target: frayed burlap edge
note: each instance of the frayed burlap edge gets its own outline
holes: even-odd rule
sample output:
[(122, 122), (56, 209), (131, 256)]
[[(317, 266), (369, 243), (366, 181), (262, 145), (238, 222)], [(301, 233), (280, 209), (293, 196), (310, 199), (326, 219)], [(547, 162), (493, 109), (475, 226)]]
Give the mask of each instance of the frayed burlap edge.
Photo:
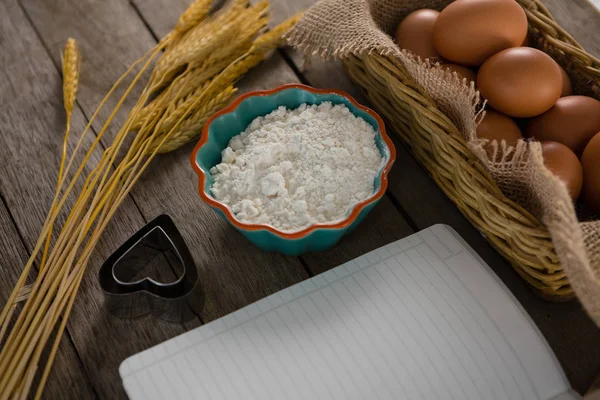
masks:
[[(286, 38), (289, 44), (301, 50), (308, 56), (318, 56), (323, 59), (336, 58), (344, 58), (351, 54), (358, 55), (374, 52), (388, 56), (397, 56), (400, 52), (391, 37), (381, 28), (381, 24), (393, 26), (395, 20), (400, 19), (400, 9), (389, 7), (389, 1), (374, 0), (370, 1), (360, 0), (350, 0), (341, 2), (340, 0), (321, 0), (305, 12), (304, 16), (288, 34)], [(374, 19), (370, 10), (379, 10), (379, 15)], [(419, 1), (411, 0), (412, 6), (416, 6)]]
[(479, 94), (473, 85), (437, 65), (432, 65), (398, 49), (390, 36), (398, 22), (413, 10), (421, 8), (442, 9), (451, 0), (321, 0), (304, 14), (303, 18), (287, 36), (288, 42), (309, 56), (318, 56), (324, 59), (333, 57), (342, 59), (351, 55), (364, 55), (374, 52), (400, 61), (412, 77), (452, 121), (461, 133), (469, 148), (484, 165), (505, 195), (525, 208), (545, 224), (551, 234), (556, 252), (576, 294), (591, 317), (600, 326), (600, 221), (579, 223), (565, 185), (544, 167), (540, 143), (521, 141), (515, 146), (476, 138), (476, 127), (483, 115)]

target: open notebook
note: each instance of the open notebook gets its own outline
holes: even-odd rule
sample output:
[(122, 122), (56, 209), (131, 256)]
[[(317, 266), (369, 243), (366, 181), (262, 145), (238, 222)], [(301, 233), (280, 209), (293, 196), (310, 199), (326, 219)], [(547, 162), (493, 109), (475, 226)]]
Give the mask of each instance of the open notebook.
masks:
[(385, 246), (326, 272), (281, 291), (228, 315), (126, 359), (119, 369), (129, 399), (369, 399), (523, 399), (558, 400), (577, 399), (547, 343), (509, 291), (469, 246), (449, 226), (437, 225)]

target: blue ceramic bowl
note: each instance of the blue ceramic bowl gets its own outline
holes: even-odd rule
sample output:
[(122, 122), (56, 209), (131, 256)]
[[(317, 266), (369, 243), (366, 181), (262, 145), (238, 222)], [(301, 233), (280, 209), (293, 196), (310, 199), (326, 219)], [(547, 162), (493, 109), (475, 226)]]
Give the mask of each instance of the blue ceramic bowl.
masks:
[[(353, 230), (364, 218), (381, 198), (386, 191), (389, 171), (395, 159), (395, 148), (385, 131), (384, 123), (375, 112), (359, 104), (348, 94), (334, 90), (324, 90), (298, 84), (282, 85), (272, 90), (251, 92), (237, 98), (231, 105), (213, 115), (204, 126), (201, 138), (191, 155), (191, 163), (199, 178), (199, 193), (202, 199), (228, 221), (256, 246), (265, 251), (275, 251), (288, 255), (295, 256), (310, 252), (326, 250), (335, 245), (343, 235)], [(227, 146), (231, 138), (241, 133), (256, 117), (266, 115), (281, 106), (293, 109), (304, 103), (311, 104), (318, 104), (326, 101), (346, 105), (352, 113), (370, 123), (376, 132), (376, 145), (384, 158), (384, 162), (374, 182), (375, 192), (372, 196), (356, 205), (344, 220), (333, 223), (314, 224), (301, 231), (290, 233), (284, 233), (269, 225), (249, 224), (236, 220), (230, 208), (212, 197), (210, 189), (213, 183), (210, 169), (221, 161), (221, 153)]]

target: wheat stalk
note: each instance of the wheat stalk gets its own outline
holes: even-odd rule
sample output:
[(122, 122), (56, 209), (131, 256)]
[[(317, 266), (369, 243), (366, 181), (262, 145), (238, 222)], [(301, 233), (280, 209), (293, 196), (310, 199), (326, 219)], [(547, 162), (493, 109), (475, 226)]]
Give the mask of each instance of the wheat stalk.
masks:
[[(182, 123), (178, 132), (171, 137), (158, 151), (160, 153), (165, 153), (173, 151), (195, 139), (200, 133), (204, 124), (209, 117), (229, 103), (232, 97), (238, 91), (233, 86), (229, 86), (206, 103)], [(191, 105), (195, 101), (196, 97), (192, 97), (190, 102), (186, 102), (186, 104), (182, 105), (181, 109), (187, 110)], [(164, 130), (169, 130), (168, 127)]]
[(173, 32), (174, 37), (183, 35), (206, 18), (212, 6), (213, 0), (196, 0), (182, 13), (177, 22)]
[(284, 35), (294, 26), (301, 17), (303, 13), (299, 13), (289, 18), (271, 30), (259, 36), (253, 43), (250, 49), (243, 55), (230, 64), (218, 75), (214, 78), (203, 93), (202, 96), (208, 98), (223, 90), (229, 85), (236, 82), (248, 71), (266, 58), (267, 54), (271, 51), (285, 43)]
[[(18, 368), (11, 369), (8, 363), (12, 360), (13, 356), (22, 354), (24, 350), (23, 345), (30, 343), (32, 332), (36, 331), (36, 323), (39, 319), (38, 307), (48, 302), (44, 298), (54, 286), (50, 284), (60, 271), (59, 266), (51, 265), (40, 272), (33, 285), (32, 293), (26, 302), (14, 325), (0, 354), (0, 399), (7, 399), (16, 384), (20, 372)], [(143, 73), (160, 51), (162, 46), (157, 46), (132, 65), (116, 83), (103, 100), (83, 131), (67, 166), (60, 183), (60, 187), (55, 196), (52, 204), (59, 203), (48, 215), (39, 238), (31, 255), (0, 317), (2, 324), (7, 323), (11, 306), (19, 292), (18, 288), (24, 283), (48, 233), (57, 216), (94, 150), (116, 113), (115, 109), (107, 120), (106, 124), (98, 133), (96, 139), (89, 148), (81, 163), (59, 201), (59, 193), (72, 166), (73, 161), (80, 148), (87, 131), (109, 97), (128, 74), (139, 64), (144, 63), (141, 70), (135, 77), (117, 104), (117, 109), (121, 105)], [(68, 226), (73, 223), (73, 212), (71, 212), (56, 243), (64, 242), (68, 234)], [(90, 187), (88, 183), (93, 174), (89, 175), (84, 187)], [(26, 357), (14, 357), (21, 361), (27, 361)], [(50, 258), (55, 254), (56, 245), (51, 254)], [(35, 368), (36, 364), (31, 364), (31, 368)]]
[[(74, 174), (71, 182), (66, 189), (61, 200), (53, 212), (49, 213), (44, 223), (41, 233), (29, 259), (7, 302), (0, 315), (0, 324), (4, 327), (9, 323), (11, 314), (14, 309), (13, 302), (20, 292), (19, 288), (23, 285), (28, 276), (34, 261), (44, 242), (43, 239), (47, 234), (51, 224), (53, 224), (57, 216), (58, 212), (62, 207), (88, 160), (102, 136), (105, 130), (103, 129), (99, 133), (85, 155), (82, 163)], [(143, 70), (147, 67), (148, 63), (154, 58), (161, 49), (161, 46), (150, 50), (147, 54), (137, 61), (133, 63), (130, 67), (117, 81), (101, 102), (98, 108), (84, 129), (69, 161), (60, 183), (61, 190), (65, 182), (65, 178), (70, 170), (73, 162), (81, 147), (84, 138), (92, 123), (114, 91), (128, 74), (138, 65), (145, 62)], [(13, 328), (13, 331), (17, 329), (21, 320), (28, 313), (28, 303), (26, 303)], [(131, 88), (143, 73), (141, 71), (135, 78), (128, 89), (123, 96), (119, 104), (121, 104)], [(44, 269), (34, 284), (33, 291), (39, 283), (45, 271)], [(8, 341), (4, 345), (3, 352), (0, 353), (0, 360), (4, 354), (4, 349), (8, 347)], [(57, 191), (53, 203), (53, 204), (58, 200), (60, 190)]]
[[(69, 38), (66, 43), (64, 52), (62, 56), (63, 88), (63, 100), (66, 117), (66, 125), (64, 138), (62, 148), (62, 153), (58, 175), (58, 180), (56, 190), (58, 191), (65, 165), (67, 149), (67, 143), (70, 131), (71, 119), (72, 111), (74, 106), (79, 80), (80, 56), (79, 50), (76, 42), (73, 38)], [(14, 301), (14, 305), (11, 309), (6, 319), (4, 320), (0, 329), (0, 342), (6, 331), (8, 324), (16, 307), (16, 303), (26, 300), (31, 292), (31, 285), (23, 286), (24, 281), (16, 285), (15, 290), (18, 290), (18, 294)], [(47, 235), (41, 263), (39, 269), (43, 271), (51, 238), (51, 231), (53, 224), (50, 224), (50, 230)], [(52, 203), (52, 209), (56, 209), (56, 204)]]
[(64, 106), (67, 117), (67, 126), (68, 126), (72, 111), (75, 101), (77, 89), (79, 81), (80, 55), (76, 41), (72, 38), (68, 38), (66, 43), (64, 52), (62, 56), (63, 86), (63, 94)]
[[(62, 58), (63, 86), (63, 99), (66, 116), (66, 126), (62, 149), (61, 159), (58, 176), (56, 191), (59, 191), (60, 185), (63, 175), (66, 160), (67, 150), (67, 145), (70, 132), (72, 111), (74, 107), (79, 80), (79, 73), (81, 60), (79, 50), (76, 41), (72, 38), (68, 38), (66, 43), (64, 52)], [(44, 269), (51, 237), (52, 225), (50, 225), (50, 229), (48, 233), (40, 267), (40, 271)], [(56, 203), (52, 205), (53, 209), (56, 207)]]
[[(0, 355), (0, 400), (11, 398), (26, 398), (30, 392), (37, 370), (41, 371), (41, 378), (35, 396), (36, 400), (41, 396), (89, 259), (104, 230), (118, 208), (154, 157), (161, 152), (172, 151), (196, 137), (209, 116), (229, 102), (237, 90), (233, 85), (246, 72), (266, 57), (269, 52), (282, 42), (282, 35), (289, 30), (296, 19), (292, 19), (264, 34), (257, 36), (267, 24), (268, 5), (265, 1), (248, 8), (248, 0), (234, 0), (228, 7), (212, 16), (208, 15), (211, 1), (196, 0), (180, 18), (175, 28), (141, 59), (134, 63), (109, 92), (84, 129), (65, 168), (67, 142), (78, 79), (79, 55), (75, 42), (69, 40), (63, 56), (63, 86), (67, 124), (56, 192), (36, 245), (0, 317), (0, 339), (5, 331), (9, 333)], [(143, 74), (156, 61), (154, 69), (139, 98), (98, 163), (86, 177), (77, 198), (53, 244), (51, 239), (56, 219), (98, 144), (121, 106)], [(75, 158), (92, 123), (114, 90), (139, 64), (141, 66), (84, 156), (82, 164), (71, 174)], [(42, 260), (38, 275), (30, 286), (24, 286), (34, 261), (41, 250)], [(25, 303), (11, 329), (7, 328), (17, 301), (25, 299)], [(39, 369), (42, 351), (47, 348), (53, 331), (56, 331), (48, 359)], [(123, 150), (125, 154), (117, 163), (117, 156)], [(132, 135), (133, 141), (125, 140)]]
[[(181, 39), (165, 52), (156, 65), (151, 78), (152, 90), (156, 92), (169, 84), (180, 71), (200, 66), (209, 55), (241, 32), (250, 23), (261, 17), (265, 24), (268, 11), (268, 2), (264, 0), (248, 8), (243, 8), (246, 2), (235, 2), (213, 18), (209, 19), (188, 31)], [(205, 31), (210, 31), (212, 35), (205, 35)]]

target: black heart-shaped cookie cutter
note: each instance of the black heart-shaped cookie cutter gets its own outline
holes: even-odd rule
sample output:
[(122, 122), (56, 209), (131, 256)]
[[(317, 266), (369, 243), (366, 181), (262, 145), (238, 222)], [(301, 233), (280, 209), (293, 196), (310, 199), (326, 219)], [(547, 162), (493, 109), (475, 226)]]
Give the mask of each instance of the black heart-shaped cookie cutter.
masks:
[[(99, 283), (105, 295), (105, 304), (111, 313), (122, 318), (135, 318), (150, 314), (169, 322), (183, 322), (193, 319), (203, 309), (205, 296), (198, 279), (198, 273), (193, 259), (182, 237), (169, 215), (160, 215), (145, 226), (130, 238), (105, 261), (99, 272)], [(169, 283), (161, 283), (147, 277), (131, 281), (157, 257), (163, 257), (167, 261), (166, 252), (171, 251), (176, 261), (181, 264), (183, 271), (176, 281)]]

